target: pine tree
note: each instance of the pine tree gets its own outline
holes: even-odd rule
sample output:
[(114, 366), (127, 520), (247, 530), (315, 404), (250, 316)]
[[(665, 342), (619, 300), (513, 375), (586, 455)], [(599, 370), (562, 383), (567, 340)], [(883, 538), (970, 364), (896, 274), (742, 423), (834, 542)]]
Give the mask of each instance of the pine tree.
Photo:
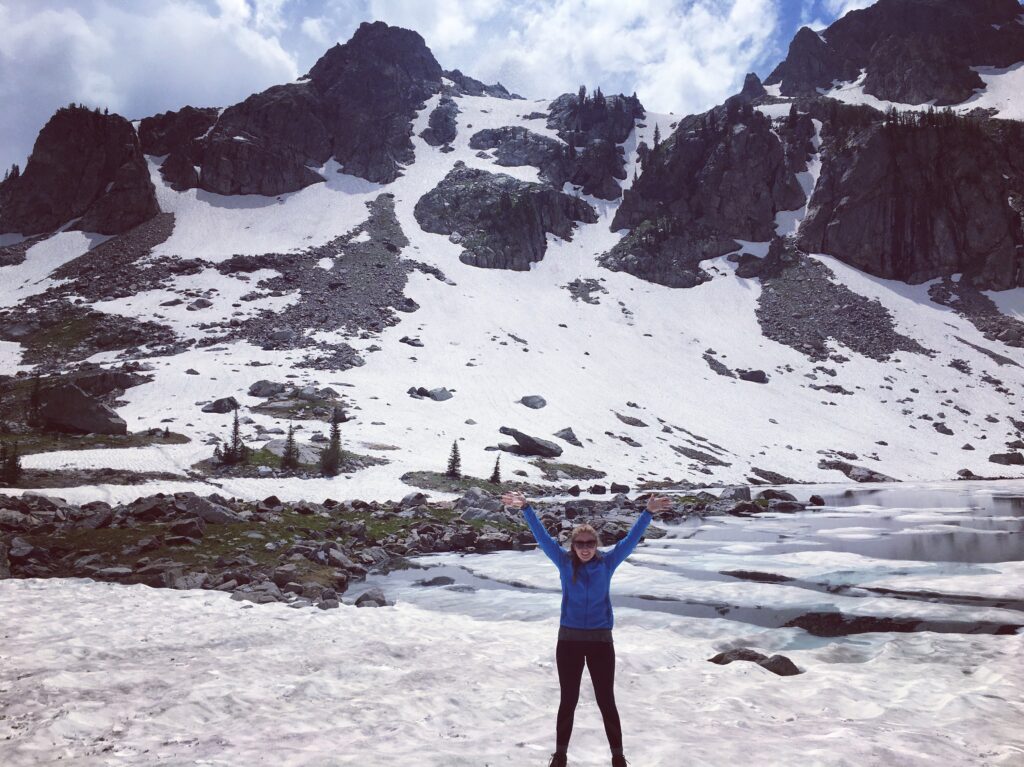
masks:
[(457, 441), (453, 441), (452, 449), (450, 454), (446, 472), (446, 476), (457, 479), (461, 478), (461, 461), (457, 443)]
[(340, 439), (340, 413), (336, 408), (331, 422), (330, 439), (328, 447), (321, 452), (320, 461), (320, 469), (323, 474), (329, 476), (334, 476), (338, 474), (340, 470), (343, 458)]
[(10, 449), (4, 443), (0, 456), (0, 474), (4, 483), (8, 486), (13, 486), (17, 485), (23, 473), (19, 452), (19, 447), (16, 441)]
[(39, 422), (41, 403), (41, 382), (38, 374), (35, 374), (29, 400), (29, 422), (34, 424)]
[(281, 461), (281, 468), (287, 470), (297, 470), (299, 467), (299, 453), (294, 436), (294, 425), (290, 423), (288, 433)]
[(169, 439), (170, 437), (169, 427), (165, 427), (163, 434), (163, 438), (165, 439)]
[(500, 454), (496, 459), (494, 469), (489, 479), (492, 484), (501, 484), (500, 465)]
[(220, 445), (216, 446), (220, 451), (219, 458), (215, 449), (214, 457), (222, 464), (227, 465), (244, 464), (248, 463), (250, 455), (250, 450), (244, 443), (241, 438), (239, 421), (237, 408), (234, 413), (232, 432), (230, 440), (224, 448), (220, 450)]
[(660, 127), (656, 122), (653, 138), (653, 146), (655, 150), (659, 147), (661, 140)]

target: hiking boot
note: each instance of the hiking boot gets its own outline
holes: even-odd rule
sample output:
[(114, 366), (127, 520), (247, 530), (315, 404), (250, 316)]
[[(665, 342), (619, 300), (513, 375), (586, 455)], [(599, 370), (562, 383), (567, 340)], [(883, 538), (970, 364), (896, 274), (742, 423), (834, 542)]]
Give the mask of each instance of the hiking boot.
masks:
[(627, 767), (627, 761), (623, 755), (613, 755), (611, 763), (612, 767)]
[(548, 767), (567, 767), (567, 756), (564, 754), (555, 753), (551, 755), (551, 760)]

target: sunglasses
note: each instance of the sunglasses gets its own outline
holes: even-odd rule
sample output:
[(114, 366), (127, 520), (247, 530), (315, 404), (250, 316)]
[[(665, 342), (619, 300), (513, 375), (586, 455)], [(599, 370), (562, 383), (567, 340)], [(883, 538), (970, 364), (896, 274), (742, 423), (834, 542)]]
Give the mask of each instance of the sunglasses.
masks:
[(592, 549), (597, 547), (597, 541), (593, 539), (589, 539), (587, 540), (577, 540), (572, 543), (576, 548), (585, 549)]

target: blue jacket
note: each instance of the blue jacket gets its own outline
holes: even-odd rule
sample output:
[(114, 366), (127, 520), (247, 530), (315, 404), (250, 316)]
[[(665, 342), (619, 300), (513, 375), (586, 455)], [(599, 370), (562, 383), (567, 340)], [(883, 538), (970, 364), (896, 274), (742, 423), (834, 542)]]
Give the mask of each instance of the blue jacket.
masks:
[(612, 629), (614, 620), (609, 595), (610, 580), (615, 570), (634, 550), (652, 519), (651, 514), (645, 510), (625, 538), (621, 540), (608, 552), (598, 551), (594, 558), (579, 567), (576, 582), (573, 584), (573, 570), (571, 553), (561, 548), (555, 539), (550, 536), (537, 517), (531, 506), (527, 505), (522, 510), (526, 522), (533, 533), (540, 547), (559, 570), (562, 589), (561, 625), (569, 628), (582, 629)]

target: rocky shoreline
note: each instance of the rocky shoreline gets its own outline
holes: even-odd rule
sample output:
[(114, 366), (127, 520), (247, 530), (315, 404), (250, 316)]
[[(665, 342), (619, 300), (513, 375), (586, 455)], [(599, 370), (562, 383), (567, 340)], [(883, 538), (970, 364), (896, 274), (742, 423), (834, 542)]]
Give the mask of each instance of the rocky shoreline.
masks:
[[(74, 577), (171, 589), (207, 589), (230, 592), (233, 598), (259, 604), (277, 602), (297, 607), (337, 608), (347, 592), (358, 606), (382, 606), (388, 603), (386, 594), (356, 587), (370, 573), (409, 567), (407, 557), (439, 552), (484, 553), (532, 548), (536, 542), (518, 513), (505, 509), (497, 496), (474, 486), (456, 501), (432, 502), (421, 492), (412, 492), (399, 501), (336, 501), (284, 503), (273, 495), (257, 503), (191, 493), (157, 494), (114, 506), (98, 501), (75, 505), (54, 497), (27, 493), (19, 497), (0, 495), (0, 578)], [(804, 504), (788, 493), (769, 489), (752, 498), (748, 487), (732, 487), (717, 496), (707, 492), (673, 497), (671, 509), (658, 515), (645, 537), (658, 539), (666, 534), (656, 523), (673, 523), (691, 516), (733, 515), (750, 516), (764, 511), (789, 512), (824, 503), (816, 496)], [(603, 546), (624, 538), (646, 501), (645, 494), (632, 499), (622, 493), (607, 500), (573, 499), (564, 502), (537, 504), (539, 516), (551, 534), (565, 541), (573, 525), (585, 519), (596, 527)]]

